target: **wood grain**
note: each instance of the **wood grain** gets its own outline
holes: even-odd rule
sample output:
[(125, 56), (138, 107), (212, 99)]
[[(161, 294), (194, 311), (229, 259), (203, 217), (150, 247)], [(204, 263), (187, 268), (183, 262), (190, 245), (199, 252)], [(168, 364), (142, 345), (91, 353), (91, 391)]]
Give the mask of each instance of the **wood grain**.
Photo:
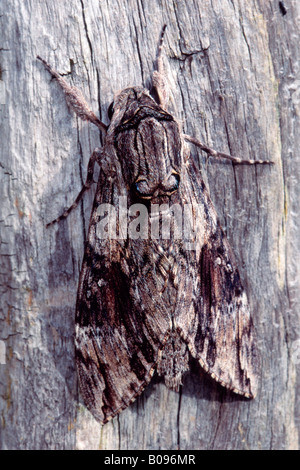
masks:
[[(299, 92), (299, 1), (285, 2), (287, 13), (283, 16), (277, 2), (227, 0), (220, 2), (145, 0), (106, 1), (80, 0), (58, 5), (49, 1), (2, 0), (0, 8), (0, 60), (1, 98), (5, 88), (5, 103), (0, 105), (0, 253), (0, 338), (6, 345), (6, 364), (0, 364), (1, 448), (9, 449), (299, 449), (299, 368), (292, 349), (299, 338), (300, 175)], [(129, 85), (146, 85), (152, 70), (158, 36), (164, 22), (168, 24), (165, 46), (166, 56), (165, 64), (172, 96), (172, 114), (181, 121), (184, 131), (217, 150), (246, 159), (270, 159), (276, 163), (271, 167), (245, 166), (208, 160), (196, 147), (192, 152), (205, 180), (236, 257), (253, 314), (261, 362), (261, 376), (257, 398), (250, 402), (232, 395), (213, 382), (196, 365), (186, 377), (181, 394), (170, 391), (155, 377), (143, 395), (118, 417), (101, 428), (84, 407), (78, 394), (74, 360), (74, 317), (77, 285), (94, 191), (85, 196), (83, 204), (59, 225), (46, 229), (45, 225), (70, 206), (85, 181), (87, 164), (93, 148), (101, 146), (101, 136), (96, 128), (79, 120), (69, 111), (60, 88), (36, 59), (37, 54), (46, 59), (72, 84), (80, 88), (92, 109), (102, 122), (108, 123), (106, 112), (115, 92)]]

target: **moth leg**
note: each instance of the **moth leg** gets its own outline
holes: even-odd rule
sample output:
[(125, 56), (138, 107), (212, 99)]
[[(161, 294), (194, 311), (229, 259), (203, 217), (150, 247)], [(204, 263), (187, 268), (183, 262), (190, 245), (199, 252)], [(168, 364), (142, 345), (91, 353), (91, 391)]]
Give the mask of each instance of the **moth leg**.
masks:
[(158, 45), (156, 57), (156, 68), (158, 69), (153, 71), (152, 78), (152, 86), (157, 96), (157, 100), (161, 107), (165, 108), (168, 100), (168, 96), (167, 89), (165, 72), (162, 57), (163, 42), (164, 38), (165, 30), (167, 25), (165, 24), (162, 29)]
[(85, 192), (90, 189), (93, 183), (95, 182), (93, 178), (94, 171), (94, 167), (96, 162), (100, 163), (100, 158), (102, 155), (102, 149), (96, 148), (93, 152), (89, 160), (88, 164), (87, 173), (87, 177), (84, 185), (72, 205), (60, 216), (46, 225), (47, 228), (52, 225), (64, 219), (69, 215), (71, 211), (77, 207)]
[(229, 159), (230, 160), (235, 163), (240, 164), (240, 163), (245, 164), (251, 165), (256, 164), (274, 164), (274, 162), (272, 161), (258, 160), (243, 160), (237, 157), (234, 157), (230, 155), (220, 152), (210, 148), (195, 138), (191, 136), (184, 134), (183, 136), (186, 141), (191, 143), (195, 145), (212, 157)]
[(101, 131), (106, 132), (107, 126), (99, 120), (96, 116), (90, 109), (81, 91), (77, 88), (68, 84), (64, 78), (43, 59), (39, 56), (36, 58), (41, 61), (45, 67), (53, 77), (57, 79), (63, 90), (65, 94), (66, 100), (69, 106), (82, 120), (86, 120), (91, 122), (97, 126)]

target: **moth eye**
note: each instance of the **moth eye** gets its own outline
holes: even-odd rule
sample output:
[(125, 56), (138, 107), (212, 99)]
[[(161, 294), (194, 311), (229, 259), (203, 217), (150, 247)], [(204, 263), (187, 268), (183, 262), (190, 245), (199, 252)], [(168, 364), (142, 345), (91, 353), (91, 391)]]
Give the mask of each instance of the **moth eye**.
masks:
[(180, 176), (177, 174), (172, 174), (170, 180), (171, 185), (173, 182), (173, 187), (172, 185), (173, 190), (174, 190), (178, 189), (180, 181)]
[(148, 184), (146, 180), (140, 180), (135, 183), (135, 189), (137, 194), (141, 197), (147, 198), (152, 197), (152, 194)]
[(112, 102), (109, 106), (107, 113), (108, 115), (109, 120), (111, 120), (114, 112), (114, 102)]
[(171, 193), (176, 191), (178, 189), (180, 181), (180, 177), (177, 173), (173, 173), (169, 178), (167, 183), (165, 186), (165, 190)]

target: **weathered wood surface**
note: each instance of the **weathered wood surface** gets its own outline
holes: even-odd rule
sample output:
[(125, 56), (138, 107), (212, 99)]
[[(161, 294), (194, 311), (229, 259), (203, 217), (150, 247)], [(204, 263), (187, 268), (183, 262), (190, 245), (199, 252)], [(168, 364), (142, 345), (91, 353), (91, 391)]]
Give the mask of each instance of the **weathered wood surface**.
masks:
[[(0, 136), (0, 234), (1, 244), (0, 293), (1, 349), (0, 366), (1, 440), (3, 449), (295, 449), (299, 446), (299, 324), (300, 190), (299, 25), (300, 9), (298, 0), (285, 0), (286, 14), (279, 10), (279, 2), (225, 0), (221, 2), (147, 0), (58, 2), (35, 0), (2, 0), (0, 7)], [(102, 428), (85, 409), (78, 396), (73, 343), (76, 290), (93, 194), (86, 195), (83, 204), (62, 223), (46, 230), (45, 225), (72, 203), (83, 183), (88, 160), (93, 148), (102, 144), (97, 128), (78, 120), (68, 109), (61, 91), (35, 57), (39, 53), (81, 90), (102, 120), (107, 123), (106, 111), (114, 92), (128, 85), (147, 84), (152, 68), (159, 32), (164, 21), (168, 24), (165, 47), (165, 62), (176, 115), (187, 132), (217, 149), (247, 158), (270, 159), (276, 166), (234, 166), (229, 163), (208, 161), (194, 147), (193, 154), (198, 161), (225, 230), (234, 249), (253, 312), (261, 360), (261, 376), (258, 397), (253, 401), (241, 400), (214, 383), (195, 365), (187, 376), (181, 394), (173, 393), (155, 378), (139, 399), (119, 416)]]

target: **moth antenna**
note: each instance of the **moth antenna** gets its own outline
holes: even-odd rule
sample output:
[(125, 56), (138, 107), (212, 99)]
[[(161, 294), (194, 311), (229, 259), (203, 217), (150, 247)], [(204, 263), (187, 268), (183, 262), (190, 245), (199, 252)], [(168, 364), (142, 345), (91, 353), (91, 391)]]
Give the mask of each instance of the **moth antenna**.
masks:
[(168, 100), (168, 96), (166, 83), (166, 79), (163, 62), (162, 55), (164, 38), (165, 32), (167, 26), (165, 23), (161, 31), (157, 49), (156, 60), (156, 68), (152, 75), (152, 86), (157, 96), (157, 101), (162, 108), (166, 109), (166, 104)]
[(163, 44), (164, 40), (165, 32), (167, 25), (168, 24), (164, 24), (162, 29), (160, 35), (159, 41), (157, 49), (156, 62), (157, 70), (159, 73), (163, 75), (164, 73), (164, 67), (162, 57)]
[[(197, 139), (191, 136), (184, 134), (183, 133), (184, 140), (191, 143), (195, 145), (205, 152), (211, 157), (228, 159), (229, 160), (235, 163), (240, 164), (246, 164), (250, 165), (259, 164), (274, 164), (274, 162), (272, 161), (260, 160), (245, 160), (220, 152), (217, 151), (207, 146)], [(188, 155), (188, 159), (189, 157), (191, 155)]]
[(97, 117), (89, 107), (81, 91), (76, 87), (70, 86), (64, 78), (43, 59), (39, 56), (36, 58), (41, 61), (50, 74), (58, 81), (63, 90), (65, 94), (66, 100), (70, 108), (83, 120), (89, 121), (97, 126), (101, 131), (106, 133), (107, 127), (104, 123), (97, 118)]

